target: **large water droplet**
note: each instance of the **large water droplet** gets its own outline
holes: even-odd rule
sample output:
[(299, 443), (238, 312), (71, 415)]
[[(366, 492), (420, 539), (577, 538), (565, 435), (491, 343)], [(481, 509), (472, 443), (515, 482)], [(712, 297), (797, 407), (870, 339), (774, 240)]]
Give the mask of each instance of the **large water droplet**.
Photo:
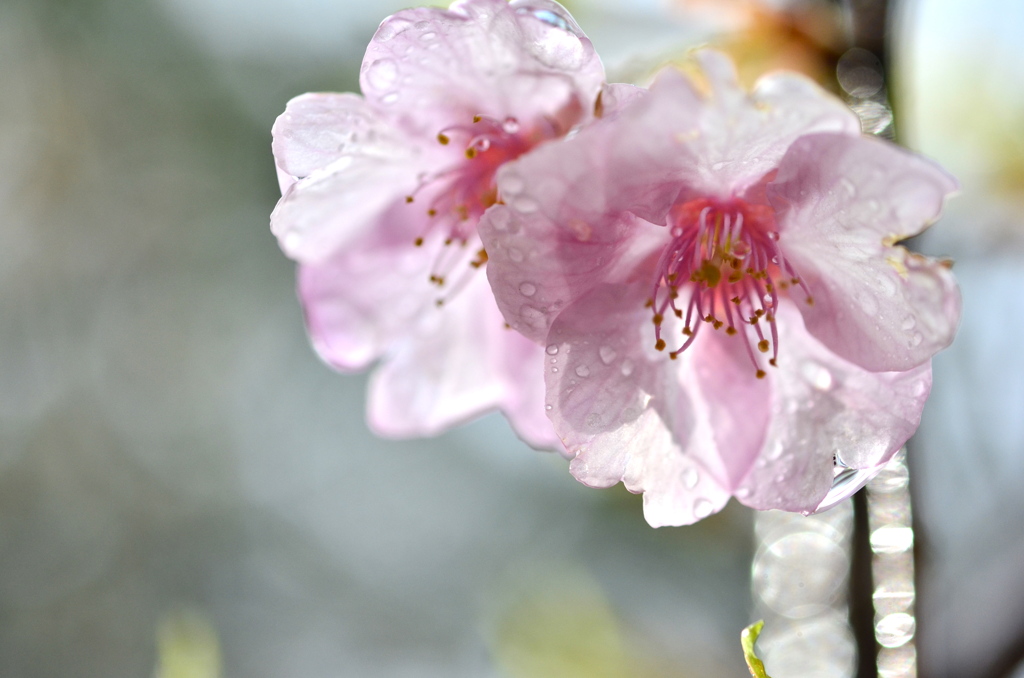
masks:
[(699, 481), (699, 474), (697, 470), (691, 467), (684, 470), (682, 474), (682, 479), (686, 488), (691, 489), (695, 488)]
[(606, 365), (608, 365), (613, 362), (617, 355), (615, 349), (609, 346), (601, 346), (599, 349), (599, 356), (602, 362)]
[(524, 196), (516, 199), (513, 203), (514, 208), (521, 213), (526, 214), (530, 214), (537, 211), (538, 207), (538, 203), (534, 199)]
[(515, 134), (519, 131), (520, 127), (519, 123), (517, 119), (513, 117), (508, 117), (502, 124), (503, 130), (508, 134)]
[(804, 377), (811, 386), (820, 391), (827, 391), (833, 386), (833, 374), (824, 366), (812, 361), (806, 361), (801, 367), (801, 371)]
[(694, 502), (693, 513), (699, 519), (707, 518), (713, 512), (713, 505), (707, 498), (699, 498)]
[(575, 368), (575, 372), (579, 377), (584, 378), (589, 377), (590, 373), (590, 368), (586, 365), (580, 365)]
[(426, 42), (430, 42), (434, 41), (437, 37), (437, 33), (433, 31), (428, 31), (423, 33), (419, 36), (421, 41)]
[(370, 86), (378, 90), (386, 90), (394, 86), (398, 79), (399, 71), (397, 63), (393, 59), (384, 58), (372, 62), (368, 67), (366, 73), (366, 79)]
[(501, 176), (499, 187), (503, 194), (509, 196), (513, 196), (520, 193), (525, 187), (525, 183), (520, 175), (513, 173), (507, 173)]
[(901, 322), (901, 327), (904, 331), (908, 331), (912, 329), (916, 326), (916, 319), (913, 315), (909, 315)]
[(546, 353), (553, 356), (558, 354), (559, 350), (559, 346), (555, 344), (549, 344), (546, 348)]
[(519, 285), (519, 290), (521, 294), (528, 297), (532, 297), (536, 293), (537, 289), (535, 285), (529, 282), (524, 282)]
[(528, 305), (523, 305), (520, 309), (520, 315), (526, 323), (532, 327), (539, 329), (546, 327), (546, 318), (544, 313), (538, 308)]

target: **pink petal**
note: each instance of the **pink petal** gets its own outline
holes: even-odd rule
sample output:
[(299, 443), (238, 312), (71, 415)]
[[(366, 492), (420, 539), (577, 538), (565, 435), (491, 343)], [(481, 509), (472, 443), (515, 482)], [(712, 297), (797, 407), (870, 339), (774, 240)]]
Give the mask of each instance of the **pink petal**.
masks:
[(480, 114), (501, 119), (511, 115), (525, 124), (543, 116), (555, 118), (570, 104), (590, 108), (604, 78), (603, 68), (591, 44), (572, 19), (559, 5), (541, 0), (508, 4), (503, 0), (468, 0), (455, 3), (449, 11), (433, 8), (419, 8), (399, 12), (384, 21), (368, 47), (362, 66), (360, 81), (363, 93), (373, 105), (387, 112), (409, 129), (432, 136), (448, 125)]
[(490, 295), (486, 281), (479, 274), (443, 308), (427, 308), (416, 321), (405, 328), (404, 336), (391, 344), (387, 358), (377, 369), (371, 379), (367, 418), (377, 434), (394, 437), (432, 436), (495, 408), (502, 408), (519, 434), (536, 447), (561, 447), (544, 414), (542, 388), (542, 350), (507, 328)]
[(709, 336), (703, 350), (687, 351), (676, 362), (654, 350), (649, 311), (644, 305), (647, 286), (634, 284), (601, 286), (561, 313), (549, 332), (547, 385), (551, 419), (570, 453), (576, 455), (570, 467), (575, 478), (588, 485), (602, 488), (622, 481), (631, 492), (643, 492), (645, 516), (652, 526), (690, 524), (720, 509), (729, 498), (732, 488), (746, 475), (761, 445), (765, 423), (756, 403), (766, 401), (767, 389), (746, 370), (744, 379), (739, 377), (732, 345), (723, 345), (720, 336)]
[[(313, 263), (322, 262), (340, 247), (345, 246), (381, 224), (381, 214), (393, 208), (404, 206), (404, 196), (410, 194), (417, 186), (418, 165), (414, 157), (381, 158), (359, 155), (347, 155), (292, 185), (278, 203), (271, 216), (271, 229), (284, 252), (290, 257), (299, 261)], [(408, 242), (412, 242), (416, 235), (408, 235)], [(396, 234), (404, 238), (407, 233)], [(396, 229), (384, 228), (390, 232)]]
[(380, 356), (391, 342), (406, 336), (407, 329), (423, 311), (433, 312), (437, 291), (428, 282), (432, 260), (424, 251), (428, 247), (439, 250), (441, 243), (432, 240), (421, 248), (413, 246), (413, 235), (402, 233), (414, 226), (400, 217), (405, 204), (400, 204), (381, 218), (380, 224), (324, 260), (300, 265), (298, 272), (299, 294), (304, 306), (308, 330), (318, 354), (330, 365), (343, 370), (361, 369)]
[(663, 71), (651, 88), (651, 104), (642, 132), (659, 140), (664, 158), (660, 162), (674, 167), (676, 180), (682, 184), (686, 196), (730, 198), (741, 194), (775, 168), (792, 142), (803, 134), (828, 131), (856, 135), (860, 132), (858, 119), (844, 104), (807, 79), (795, 74), (781, 73), (767, 75), (757, 82), (752, 92), (748, 93), (739, 85), (734, 67), (726, 55), (711, 51), (702, 51), (697, 54), (707, 89), (694, 104), (694, 88), (675, 69)]
[[(917, 429), (931, 384), (930, 362), (903, 372), (872, 372), (839, 357), (806, 331), (795, 303), (784, 299), (777, 310), (780, 346), (779, 367), (768, 372), (772, 391), (770, 424), (762, 455), (735, 494), (745, 504), (754, 508), (809, 512), (817, 508), (833, 483), (833, 455), (837, 455), (844, 465), (854, 469), (878, 468), (892, 457)], [(860, 485), (847, 485), (845, 495), (851, 495)]]
[(952, 341), (960, 314), (960, 299), (954, 278), (944, 265), (893, 245), (896, 241), (917, 234), (938, 217), (945, 198), (955, 187), (955, 182), (936, 165), (880, 140), (832, 135), (813, 135), (797, 141), (783, 161), (775, 181), (767, 189), (779, 216), (780, 247), (811, 292), (814, 306), (800, 304), (808, 330), (837, 354), (872, 371), (905, 370), (924, 362)]

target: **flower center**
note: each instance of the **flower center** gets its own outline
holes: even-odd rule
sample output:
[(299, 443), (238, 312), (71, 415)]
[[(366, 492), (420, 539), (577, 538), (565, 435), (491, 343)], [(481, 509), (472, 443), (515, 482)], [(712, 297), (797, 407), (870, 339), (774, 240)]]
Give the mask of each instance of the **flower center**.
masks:
[(479, 218), (488, 208), (499, 201), (495, 177), (499, 166), (522, 155), (544, 141), (565, 134), (557, 123), (546, 119), (531, 129), (523, 130), (515, 118), (510, 117), (503, 120), (477, 115), (468, 123), (451, 125), (441, 130), (436, 137), (440, 145), (462, 147), (462, 152), (452, 165), (438, 172), (423, 176), (413, 194), (406, 197), (407, 204), (417, 202), (416, 196), (422, 192), (429, 194), (426, 213), (429, 218), (422, 233), (413, 243), (421, 247), (430, 233), (443, 232), (445, 247), (439, 252), (431, 269), (430, 282), (440, 287), (447, 287), (447, 294), (436, 301), (441, 305), (468, 282), (470, 272), (483, 266), (487, 260), (486, 251), (482, 248), (469, 259), (469, 272), (451, 275), (467, 257), (464, 249), (474, 237)]
[[(657, 350), (664, 350), (667, 346), (663, 330), (664, 319), (671, 314), (682, 322), (680, 345), (669, 354), (674, 359), (691, 345), (704, 324), (732, 336), (741, 335), (758, 379), (766, 375), (758, 355), (772, 355), (767, 361), (770, 366), (777, 366), (778, 340), (776, 317), (780, 296), (796, 286), (805, 293), (806, 304), (814, 304), (807, 287), (779, 249), (773, 209), (767, 206), (747, 204), (741, 201), (719, 202), (701, 199), (674, 206), (669, 219), (672, 238), (658, 262), (653, 292), (647, 304), (652, 308)], [(682, 297), (680, 290), (689, 292), (688, 297)]]

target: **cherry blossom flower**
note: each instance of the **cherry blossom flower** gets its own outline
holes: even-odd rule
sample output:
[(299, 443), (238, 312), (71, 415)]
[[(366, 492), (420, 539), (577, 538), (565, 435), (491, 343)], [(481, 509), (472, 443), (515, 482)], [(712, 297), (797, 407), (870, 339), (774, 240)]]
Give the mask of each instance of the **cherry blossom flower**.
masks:
[(621, 481), (633, 492), (643, 492), (645, 516), (653, 526), (689, 524), (720, 510), (732, 495), (753, 508), (811, 512), (829, 507), (858, 488), (903, 445), (917, 427), (931, 383), (930, 358), (952, 341), (960, 309), (959, 293), (946, 265), (905, 250), (898, 242), (923, 230), (938, 214), (956, 182), (934, 164), (883, 141), (860, 136), (857, 118), (839, 102), (800, 75), (780, 73), (764, 76), (750, 93), (740, 89), (731, 63), (720, 53), (698, 53), (699, 73), (689, 79), (673, 69), (662, 73), (646, 95), (560, 144), (541, 149), (499, 170), (498, 186), (506, 202), (487, 214), (479, 227), (489, 256), (488, 275), (501, 310), (512, 327), (546, 345), (547, 412), (573, 459), (570, 471), (587, 486), (606, 487)]
[(294, 98), (275, 124), (273, 146), (283, 195), (270, 220), (283, 251), (299, 263), (298, 285), (313, 343), (321, 357), (339, 370), (358, 370), (380, 360), (370, 384), (368, 420), (377, 433), (394, 436), (432, 435), (494, 407), (502, 409), (523, 439), (537, 447), (561, 447), (544, 413), (542, 374), (523, 367), (539, 362), (543, 349), (506, 327), (481, 270), (487, 259), (475, 230), (479, 217), (498, 200), (494, 173), (504, 163), (549, 140), (561, 137), (588, 118), (603, 80), (603, 68), (590, 43), (564, 9), (549, 0), (463, 0), (448, 9), (420, 8), (398, 12), (383, 22), (366, 50), (360, 77), (362, 94), (311, 93)]

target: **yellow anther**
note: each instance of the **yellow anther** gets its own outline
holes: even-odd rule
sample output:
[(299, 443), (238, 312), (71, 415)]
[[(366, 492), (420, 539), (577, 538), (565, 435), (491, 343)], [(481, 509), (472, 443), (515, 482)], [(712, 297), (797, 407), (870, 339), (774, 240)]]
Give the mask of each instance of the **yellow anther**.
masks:
[(766, 376), (766, 372), (760, 369), (758, 369), (755, 374), (757, 379), (762, 379)]
[(413, 196), (409, 195), (411, 196), (406, 196), (405, 201), (407, 203), (412, 203), (414, 200)]
[(482, 119), (483, 118), (479, 115), (474, 115), (473, 119), (473, 123), (477, 123), (481, 121)]
[(741, 299), (737, 296), (736, 296), (731, 299), (732, 303), (737, 304), (737, 305), (741, 303)]
[(438, 142), (443, 145), (447, 145), (450, 140), (448, 136), (442, 133), (438, 133), (437, 138)]
[(473, 159), (476, 155), (477, 153), (475, 148), (474, 147), (470, 147), (465, 150), (465, 156), (469, 159)]
[(424, 241), (423, 237), (419, 237), (415, 239), (414, 244), (415, 246), (419, 247), (423, 245)]

